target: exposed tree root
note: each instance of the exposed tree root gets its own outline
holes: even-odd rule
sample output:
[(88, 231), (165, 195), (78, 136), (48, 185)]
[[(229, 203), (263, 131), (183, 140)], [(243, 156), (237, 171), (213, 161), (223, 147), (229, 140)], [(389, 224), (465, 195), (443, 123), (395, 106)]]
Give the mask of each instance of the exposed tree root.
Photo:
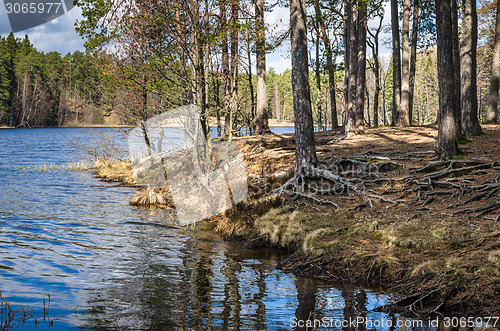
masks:
[[(500, 189), (499, 176), (476, 185), (476, 178), (464, 178), (459, 176), (471, 174), (478, 170), (486, 172), (477, 173), (473, 176), (487, 176), (491, 174), (486, 170), (495, 171), (495, 163), (491, 163), (480, 160), (467, 160), (433, 161), (421, 167), (415, 168), (405, 177), (398, 176), (400, 169), (404, 169), (405, 165), (386, 156), (378, 156), (368, 153), (341, 158), (335, 161), (332, 157), (326, 158), (332, 163), (325, 165), (304, 169), (300, 174), (293, 177), (280, 188), (272, 192), (285, 195), (291, 197), (308, 199), (320, 204), (338, 205), (333, 201), (317, 197), (320, 196), (354, 194), (365, 201), (353, 207), (352, 210), (359, 210), (366, 207), (373, 208), (373, 202), (370, 198), (383, 203), (396, 204), (402, 199), (415, 194), (416, 201), (423, 201), (420, 206), (424, 207), (432, 203), (441, 202), (443, 209), (453, 209), (480, 201), (487, 201), (499, 195)], [(454, 212), (453, 215), (472, 214), (481, 217), (500, 209), (497, 201), (480, 207), (476, 206)], [(409, 155), (398, 157), (398, 161), (404, 160)], [(424, 214), (419, 212), (416, 216), (410, 216), (409, 220)], [(384, 196), (398, 194), (396, 199)], [(380, 190), (369, 189), (376, 188), (382, 186)], [(448, 205), (454, 198), (456, 202)], [(387, 189), (387, 187), (398, 187), (394, 189)]]
[(439, 310), (444, 304), (449, 290), (445, 286), (424, 292), (413, 294), (403, 298), (393, 303), (376, 308), (375, 311), (390, 313), (409, 313), (415, 316), (417, 316), (437, 314)]

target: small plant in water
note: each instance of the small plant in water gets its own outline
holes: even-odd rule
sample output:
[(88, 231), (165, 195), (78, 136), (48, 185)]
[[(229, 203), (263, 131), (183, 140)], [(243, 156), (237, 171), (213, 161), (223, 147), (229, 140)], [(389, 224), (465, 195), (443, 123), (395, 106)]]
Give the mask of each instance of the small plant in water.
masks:
[(45, 163), (40, 165), (36, 165), (32, 166), (30, 165), (26, 167), (20, 166), (18, 167), (19, 171), (25, 172), (28, 171), (34, 171), (40, 173), (47, 172), (51, 170), (56, 170), (79, 171), (86, 171), (90, 168), (87, 163), (82, 161), (76, 162), (69, 162), (65, 165), (57, 165), (52, 162), (49, 164)]

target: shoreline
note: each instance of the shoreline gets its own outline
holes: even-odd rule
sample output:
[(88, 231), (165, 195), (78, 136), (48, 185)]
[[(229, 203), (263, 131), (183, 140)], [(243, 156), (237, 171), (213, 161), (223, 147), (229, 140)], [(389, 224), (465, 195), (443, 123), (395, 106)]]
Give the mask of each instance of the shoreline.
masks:
[[(346, 162), (356, 156), (368, 167), (378, 167), (374, 177), (367, 177), (366, 181), (378, 182), (365, 188), (374, 192), (362, 195), (350, 194), (293, 197), (268, 194), (270, 187), (279, 187), (292, 176), (294, 161), (294, 145), (292, 134), (275, 134), (262, 137), (238, 137), (235, 141), (240, 145), (245, 156), (250, 191), (249, 197), (234, 208), (209, 220), (210, 227), (225, 240), (236, 241), (248, 247), (277, 247), (287, 249), (291, 254), (278, 266), (283, 270), (306, 276), (326, 278), (339, 282), (382, 288), (402, 296), (403, 300), (381, 308), (383, 311), (421, 316), (441, 314), (452, 315), (497, 316), (500, 312), (500, 225), (494, 218), (498, 212), (493, 212), (478, 216), (482, 211), (462, 213), (463, 209), (499, 203), (495, 181), (500, 177), (500, 158), (497, 147), (500, 136), (500, 126), (484, 126), (486, 134), (460, 147), (467, 153), (452, 163), (433, 167), (432, 152), (437, 132), (434, 126), (371, 129), (353, 139), (338, 141), (339, 132), (316, 133), (318, 157), (323, 162)], [(433, 181), (436, 187), (424, 187), (422, 180), (450, 166), (453, 172)], [(495, 191), (489, 197), (468, 189), (489, 181)], [(453, 194), (460, 192), (455, 185), (463, 185), (458, 203)]]

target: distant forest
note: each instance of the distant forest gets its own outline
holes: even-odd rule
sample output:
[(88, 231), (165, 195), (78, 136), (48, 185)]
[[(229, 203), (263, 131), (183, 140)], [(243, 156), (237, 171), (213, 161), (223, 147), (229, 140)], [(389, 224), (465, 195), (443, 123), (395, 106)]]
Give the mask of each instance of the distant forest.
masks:
[(99, 89), (101, 78), (92, 56), (78, 51), (63, 57), (57, 52), (43, 53), (34, 48), (26, 35), (23, 39), (16, 39), (12, 33), (7, 38), (0, 38), (0, 125), (15, 127), (53, 127), (62, 126), (77, 120), (79, 113), (84, 113), (86, 105), (97, 107), (102, 106), (102, 96)]

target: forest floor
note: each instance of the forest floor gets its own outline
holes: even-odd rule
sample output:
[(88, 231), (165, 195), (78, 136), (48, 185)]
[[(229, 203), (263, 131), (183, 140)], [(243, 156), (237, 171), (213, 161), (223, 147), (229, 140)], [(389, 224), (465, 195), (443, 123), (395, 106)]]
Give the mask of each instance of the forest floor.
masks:
[[(500, 125), (482, 127), (485, 133), (471, 141), (462, 141), (460, 147), (462, 154), (455, 159), (444, 162), (433, 159), (438, 129), (434, 126), (367, 129), (364, 134), (341, 140), (342, 132), (316, 133), (316, 150), (322, 166), (352, 183), (356, 189), (348, 192), (338, 190), (328, 182), (307, 180), (300, 184), (305, 190), (275, 193), (292, 176), (294, 167), (294, 140), (292, 134), (271, 134), (266, 136), (234, 138), (243, 151), (248, 175), (249, 197), (234, 208), (211, 219), (212, 228), (225, 239), (239, 241), (248, 246), (273, 246), (288, 249), (291, 253), (280, 265), (281, 269), (300, 274), (367, 286), (381, 286), (386, 290), (399, 295), (402, 299), (380, 309), (389, 312), (405, 313), (410, 315), (453, 314), (480, 316), (499, 316), (500, 306)], [(126, 178), (121, 164), (120, 176)], [(112, 170), (112, 164), (104, 167)], [(111, 172), (107, 180), (114, 178)]]
[(324, 167), (352, 181), (362, 192), (317, 194), (332, 187), (324, 182), (304, 182), (305, 192), (276, 195), (270, 192), (284, 184), (292, 175), (294, 166), (294, 141), (292, 135), (269, 135), (264, 137), (238, 138), (244, 152), (252, 197), (224, 215), (214, 216), (215, 230), (225, 239), (241, 241), (250, 246), (265, 245), (284, 247), (292, 252), (280, 267), (285, 270), (304, 275), (329, 278), (338, 281), (383, 287), (392, 292), (406, 295), (402, 300), (382, 309), (420, 315), (438, 313), (499, 314), (500, 307), (500, 126), (484, 126), (485, 134), (470, 141), (461, 141), (462, 155), (448, 162), (440, 162), (434, 159), (437, 130), (433, 125), (420, 127), (367, 129), (364, 134), (342, 141), (340, 132), (316, 133), (318, 158)]

